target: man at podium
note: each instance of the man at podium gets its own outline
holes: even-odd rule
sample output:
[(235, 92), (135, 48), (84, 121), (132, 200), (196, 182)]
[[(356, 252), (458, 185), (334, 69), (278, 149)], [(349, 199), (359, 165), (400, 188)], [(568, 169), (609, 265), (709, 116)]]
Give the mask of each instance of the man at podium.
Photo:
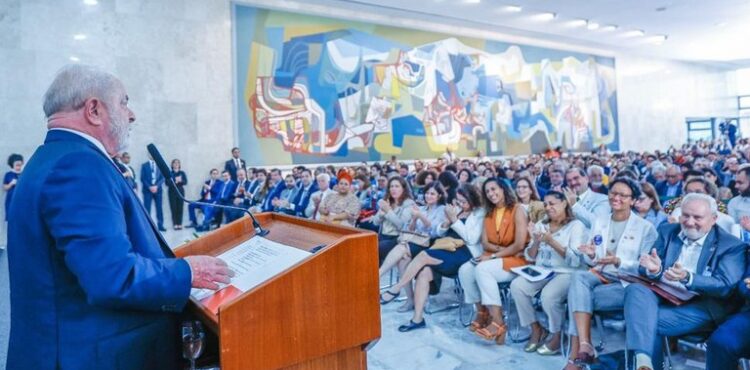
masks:
[(44, 109), (49, 129), (44, 144), (36, 150), (16, 188), (9, 212), (8, 250), (11, 293), (11, 329), (7, 369), (173, 369), (179, 367), (177, 316), (187, 302), (191, 287), (217, 289), (217, 282), (228, 282), (232, 273), (223, 261), (209, 256), (193, 256), (177, 260), (147, 213), (111, 158), (126, 148), (131, 124), (136, 119), (128, 106), (128, 97), (121, 82), (111, 74), (84, 65), (73, 65), (62, 68), (44, 96)]

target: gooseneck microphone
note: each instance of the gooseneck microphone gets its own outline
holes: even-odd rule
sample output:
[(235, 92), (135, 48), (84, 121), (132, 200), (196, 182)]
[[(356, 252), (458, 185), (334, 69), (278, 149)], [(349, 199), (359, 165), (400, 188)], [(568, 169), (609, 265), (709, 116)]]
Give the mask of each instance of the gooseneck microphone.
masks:
[(171, 172), (167, 164), (154, 144), (152, 143), (147, 146), (147, 150), (155, 162), (166, 182), (169, 188), (175, 192), (181, 200), (187, 203), (224, 209), (237, 210), (246, 213), (251, 219), (256, 235), (263, 236), (267, 235), (269, 231), (262, 228), (260, 224), (254, 216), (249, 210), (239, 207), (230, 206), (187, 200), (178, 189), (171, 176)]

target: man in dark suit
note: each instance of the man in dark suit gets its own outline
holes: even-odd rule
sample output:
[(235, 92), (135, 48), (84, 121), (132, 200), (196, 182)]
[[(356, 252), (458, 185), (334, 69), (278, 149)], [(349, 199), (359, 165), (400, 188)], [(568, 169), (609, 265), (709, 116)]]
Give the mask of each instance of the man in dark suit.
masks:
[(285, 211), (286, 213), (295, 215), (301, 217), (305, 217), (304, 213), (310, 201), (310, 196), (318, 190), (317, 185), (313, 178), (311, 170), (305, 168), (300, 171), (300, 184), (296, 193), (290, 204), (290, 209)]
[(635, 352), (635, 369), (661, 369), (662, 336), (675, 336), (712, 331), (715, 327), (715, 323), (720, 322), (735, 311), (739, 304), (732, 298), (735, 286), (741, 278), (745, 268), (746, 245), (741, 241), (716, 225), (717, 207), (715, 200), (708, 195), (695, 193), (684, 196), (681, 208), (680, 224), (664, 224), (659, 229), (659, 236), (650, 254), (641, 256), (639, 274), (655, 281), (662, 281), (699, 294), (681, 306), (674, 305), (663, 299), (643, 284), (630, 284), (625, 291), (625, 314), (627, 349)]
[(164, 183), (164, 177), (157, 167), (153, 159), (149, 153), (149, 161), (143, 163), (141, 167), (141, 177), (143, 200), (143, 204), (149, 214), (151, 210), (151, 203), (155, 205), (158, 227), (158, 231), (166, 231), (163, 225), (162, 186)]
[(122, 173), (128, 183), (133, 189), (135, 192), (137, 189), (137, 184), (136, 173), (134, 169), (130, 166), (130, 162), (131, 158), (128, 152), (123, 152), (122, 154), (114, 158), (118, 158), (118, 167), (120, 167)]
[[(200, 194), (200, 199), (201, 203), (205, 203), (212, 204), (216, 202), (220, 188), (221, 182), (219, 179), (219, 170), (214, 168), (210, 172), (210, 176), (208, 180), (206, 180), (202, 186)], [(196, 204), (190, 204), (188, 207), (189, 218), (192, 223), (187, 227), (194, 228), (198, 227), (197, 217), (195, 212), (199, 208), (203, 214), (205, 219), (208, 213), (208, 209), (213, 207), (208, 205)]]
[(659, 182), (654, 186), (662, 202), (678, 197), (682, 195), (683, 185), (680, 167), (673, 165), (666, 169), (666, 180)]
[(240, 158), (240, 150), (238, 147), (234, 147), (231, 152), (232, 154), (232, 158), (226, 161), (225, 164), (224, 170), (229, 172), (232, 181), (237, 181), (237, 170), (246, 168), (246, 164), (244, 160)]
[[(218, 191), (215, 203), (222, 205), (230, 205), (232, 196), (235, 190), (236, 182), (232, 181), (228, 170), (221, 173), (222, 178), (218, 185)], [(207, 207), (204, 211), (204, 220), (202, 226), (195, 229), (198, 231), (207, 231), (211, 229), (212, 224), (218, 227), (221, 223), (224, 214), (222, 209), (215, 207)]]
[[(251, 182), (246, 177), (246, 171), (240, 168), (237, 172), (237, 182), (234, 188), (233, 194), (232, 194), (229, 205), (240, 208), (247, 209), (250, 207), (250, 200), (247, 198), (251, 195), (250, 188)], [(242, 217), (244, 212), (237, 210), (225, 210), (226, 223), (229, 223)]]
[(218, 289), (217, 282), (229, 282), (231, 272), (221, 260), (207, 256), (191, 256), (181, 260), (176, 258), (111, 158), (127, 147), (130, 127), (135, 118), (128, 106), (128, 97), (122, 84), (115, 76), (91, 67), (77, 64), (63, 68), (45, 94), (44, 107), (49, 129), (44, 144), (38, 148), (28, 163), (16, 187), (10, 210), (8, 242), (11, 297), (11, 327), (7, 369), (53, 370), (58, 369), (173, 369), (181, 367), (177, 315), (187, 302), (191, 287)]
[(750, 357), (750, 337), (746, 334), (750, 332), (750, 292), (750, 264), (748, 264), (744, 275), (744, 279), (738, 283), (738, 290), (741, 296), (745, 301), (745, 306), (742, 312), (738, 313), (731, 317), (725, 322), (712, 334), (707, 343), (706, 357), (706, 370), (737, 369), (740, 358), (746, 358)]

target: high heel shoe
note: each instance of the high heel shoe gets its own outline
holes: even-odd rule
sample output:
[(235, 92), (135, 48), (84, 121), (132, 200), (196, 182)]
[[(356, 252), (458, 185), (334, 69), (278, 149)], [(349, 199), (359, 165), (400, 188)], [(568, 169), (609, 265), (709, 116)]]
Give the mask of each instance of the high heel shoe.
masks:
[[(489, 326), (476, 330), (475, 333), (476, 334), (487, 340), (495, 340), (496, 344), (501, 345), (505, 344), (507, 329), (507, 324), (498, 324), (493, 321)], [(494, 329), (494, 331), (491, 330)]]
[(480, 329), (484, 328), (488, 326), (490, 321), (490, 317), (489, 312), (485, 310), (486, 311), (478, 311), (474, 320), (470, 323), (469, 329), (471, 332), (475, 332)]

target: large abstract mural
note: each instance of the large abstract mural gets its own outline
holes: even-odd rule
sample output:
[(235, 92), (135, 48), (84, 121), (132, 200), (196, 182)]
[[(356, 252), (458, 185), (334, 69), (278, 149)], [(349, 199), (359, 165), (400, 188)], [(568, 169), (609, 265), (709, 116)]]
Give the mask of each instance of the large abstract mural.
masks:
[(602, 144), (618, 150), (615, 63), (614, 58), (522, 45), (271, 10), (235, 4), (234, 13), (236, 69), (237, 130), (240, 146), (251, 165), (271, 165), (384, 160), (394, 155), (401, 159), (435, 158), (449, 148), (460, 155), (473, 156), (479, 151), (489, 155), (525, 154), (559, 146), (574, 150), (589, 150)]

